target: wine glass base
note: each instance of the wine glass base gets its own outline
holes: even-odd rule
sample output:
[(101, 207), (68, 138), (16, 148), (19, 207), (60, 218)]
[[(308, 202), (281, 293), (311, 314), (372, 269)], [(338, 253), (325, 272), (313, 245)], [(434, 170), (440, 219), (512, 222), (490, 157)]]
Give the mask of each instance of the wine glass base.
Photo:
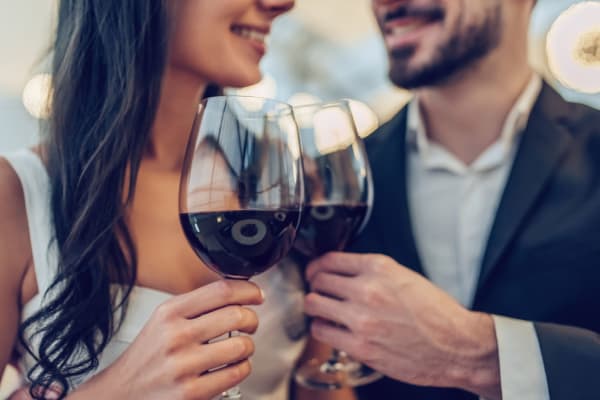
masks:
[(238, 400), (242, 399), (242, 395), (241, 391), (239, 387), (234, 387), (221, 394), (220, 400)]
[(295, 374), (295, 381), (303, 387), (315, 390), (337, 390), (346, 387), (355, 387), (365, 385), (373, 382), (381, 378), (383, 375), (360, 363), (347, 359), (336, 362), (333, 360), (328, 360), (324, 362), (316, 359), (312, 359), (297, 370)]

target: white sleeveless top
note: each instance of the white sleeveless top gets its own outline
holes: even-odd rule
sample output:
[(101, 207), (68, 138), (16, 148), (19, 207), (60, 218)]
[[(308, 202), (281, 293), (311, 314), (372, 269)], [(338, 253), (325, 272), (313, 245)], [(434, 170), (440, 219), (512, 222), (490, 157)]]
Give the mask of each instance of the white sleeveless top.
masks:
[[(255, 308), (260, 320), (258, 331), (253, 336), (257, 348), (252, 358), (253, 371), (250, 376), (241, 386), (245, 400), (283, 400), (289, 398), (288, 391), (292, 370), (305, 345), (306, 324), (302, 310), (304, 287), (302, 276), (297, 266), (287, 260), (253, 280), (265, 291), (266, 299), (264, 304)], [(58, 251), (52, 240), (52, 231), (50, 205), (50, 183), (45, 167), (37, 155), (26, 149), (5, 156), (17, 174), (21, 182), (24, 194), (33, 259), (39, 293), (24, 306), (22, 321), (41, 308), (42, 297), (53, 281), (57, 269)], [(170, 298), (170, 294), (153, 289), (135, 286), (131, 293), (125, 320), (99, 357), (99, 368), (77, 382), (82, 383), (92, 375), (109, 366), (120, 356), (133, 341), (146, 323), (157, 306)], [(20, 361), (21, 370), (27, 372), (34, 364), (32, 356), (25, 355)], [(35, 352), (38, 344), (34, 342), (28, 344)]]

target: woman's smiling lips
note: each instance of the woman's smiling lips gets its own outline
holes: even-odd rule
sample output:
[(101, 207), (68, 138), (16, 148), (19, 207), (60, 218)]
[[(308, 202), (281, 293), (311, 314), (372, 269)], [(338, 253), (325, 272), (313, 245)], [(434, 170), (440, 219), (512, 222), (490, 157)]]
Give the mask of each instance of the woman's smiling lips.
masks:
[(235, 25), (230, 29), (234, 34), (246, 40), (257, 52), (262, 57), (266, 52), (266, 42), (270, 29), (268, 26), (260, 26), (244, 25), (238, 24), (240, 25)]

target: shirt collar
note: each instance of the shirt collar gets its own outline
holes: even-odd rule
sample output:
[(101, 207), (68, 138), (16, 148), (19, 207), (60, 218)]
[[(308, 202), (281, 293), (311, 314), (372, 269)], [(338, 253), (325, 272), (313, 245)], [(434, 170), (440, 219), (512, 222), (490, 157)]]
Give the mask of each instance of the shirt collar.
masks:
[[(492, 145), (500, 148), (500, 157), (507, 155), (514, 144), (514, 140), (525, 128), (534, 105), (539, 95), (542, 88), (542, 78), (535, 72), (531, 79), (511, 109), (506, 119), (500, 136), (497, 142)], [(408, 146), (426, 159), (430, 156), (439, 155), (444, 150), (439, 148), (440, 146), (429, 141), (419, 106), (418, 98), (415, 95), (408, 105), (407, 128), (407, 140)], [(437, 166), (439, 163), (434, 160), (430, 160), (425, 163), (432, 167)], [(444, 156), (446, 163), (449, 154)], [(479, 160), (476, 160), (473, 165), (477, 164)]]

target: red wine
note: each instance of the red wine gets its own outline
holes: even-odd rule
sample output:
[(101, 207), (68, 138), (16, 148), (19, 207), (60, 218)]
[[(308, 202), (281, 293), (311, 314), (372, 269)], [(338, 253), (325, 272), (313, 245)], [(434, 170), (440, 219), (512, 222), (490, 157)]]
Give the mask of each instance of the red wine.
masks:
[(335, 251), (342, 250), (360, 226), (367, 212), (367, 206), (363, 204), (356, 205), (332, 204), (331, 205), (309, 206), (305, 206), (302, 215), (301, 224), (294, 244), (294, 248), (305, 256), (311, 257), (316, 257), (330, 251)]
[(298, 211), (279, 210), (275, 211), (251, 210), (229, 211), (180, 214), (180, 220), (186, 236), (192, 247), (201, 259), (211, 268), (227, 278), (242, 279), (247, 279), (266, 270), (283, 258), (291, 248), (295, 238), (300, 215)]

